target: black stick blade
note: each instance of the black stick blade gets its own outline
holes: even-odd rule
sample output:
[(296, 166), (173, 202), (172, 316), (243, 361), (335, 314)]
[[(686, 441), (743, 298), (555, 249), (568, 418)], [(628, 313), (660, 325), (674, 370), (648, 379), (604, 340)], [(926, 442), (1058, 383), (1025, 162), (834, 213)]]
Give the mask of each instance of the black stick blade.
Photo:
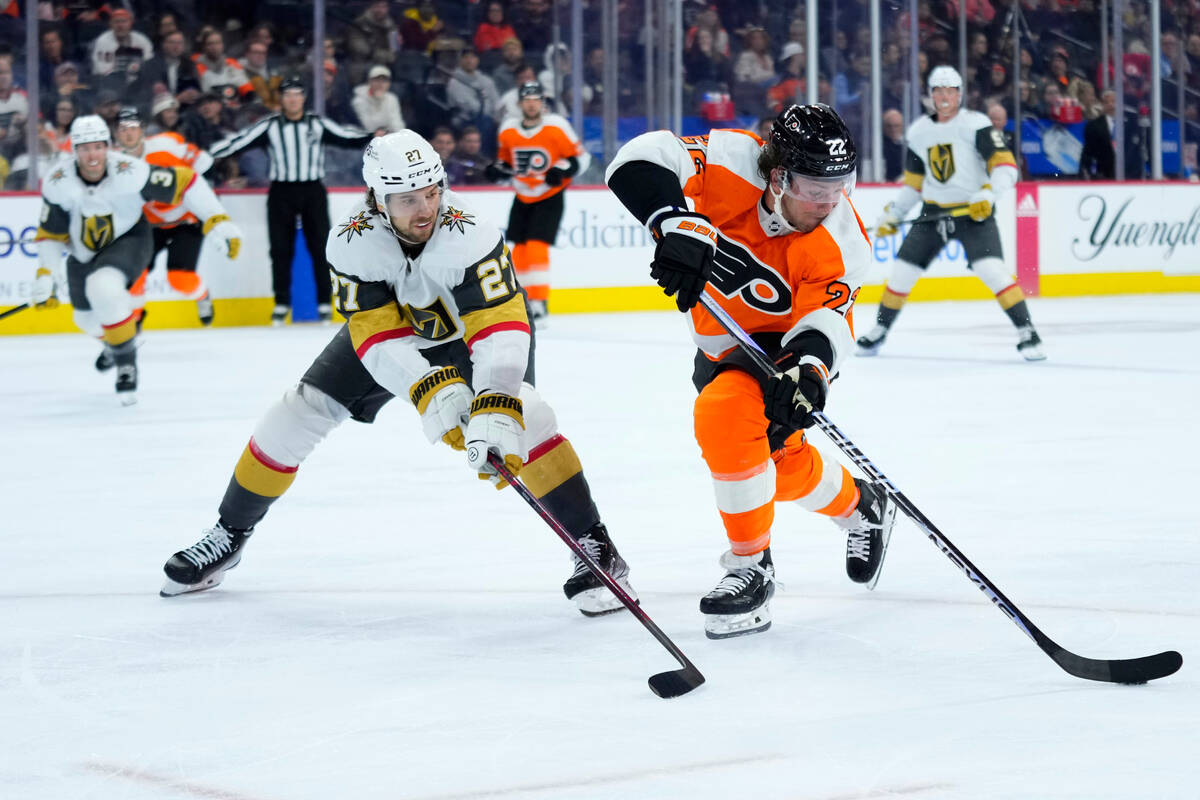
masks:
[(704, 676), (693, 666), (689, 666), (682, 669), (652, 675), (647, 681), (651, 689), (659, 698), (670, 699), (688, 693), (705, 682)]
[(1134, 659), (1112, 660), (1099, 660), (1082, 657), (1060, 648), (1049, 653), (1053, 660), (1065, 671), (1074, 676), (1090, 680), (1126, 684), (1140, 684), (1171, 675), (1182, 667), (1182, 655), (1175, 651), (1166, 651), (1156, 654)]

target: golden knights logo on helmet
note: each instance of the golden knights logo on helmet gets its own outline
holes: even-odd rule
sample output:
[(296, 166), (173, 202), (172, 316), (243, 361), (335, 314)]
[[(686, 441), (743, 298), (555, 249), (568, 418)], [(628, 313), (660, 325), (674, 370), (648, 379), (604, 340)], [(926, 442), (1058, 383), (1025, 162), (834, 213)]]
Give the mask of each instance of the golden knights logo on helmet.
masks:
[(114, 237), (114, 220), (112, 214), (85, 217), (83, 221), (81, 241), (89, 250), (98, 251), (112, 242)]
[(935, 144), (928, 149), (928, 160), (932, 176), (940, 182), (945, 183), (955, 174), (955, 164), (952, 145), (948, 144)]

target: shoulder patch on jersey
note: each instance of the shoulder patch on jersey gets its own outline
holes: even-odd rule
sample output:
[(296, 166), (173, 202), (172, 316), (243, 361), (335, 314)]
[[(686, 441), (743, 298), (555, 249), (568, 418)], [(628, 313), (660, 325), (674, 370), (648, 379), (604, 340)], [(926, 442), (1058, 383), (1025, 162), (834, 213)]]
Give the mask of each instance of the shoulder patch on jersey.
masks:
[(768, 183), (758, 174), (758, 159), (762, 148), (761, 141), (755, 136), (747, 132), (733, 129), (715, 129), (710, 134), (707, 151), (707, 162), (710, 167), (717, 166), (723, 167), (759, 189), (765, 189)]
[(118, 174), (123, 174), (133, 169), (133, 162), (128, 160), (123, 159), (118, 161), (116, 168)]
[(444, 228), (456, 229), (460, 233), (466, 234), (465, 225), (475, 225), (475, 215), (449, 205), (448, 204), (442, 214), (439, 227)]
[(370, 221), (369, 217), (366, 211), (361, 211), (353, 216), (347, 221), (341, 224), (336, 236), (338, 237), (345, 236), (347, 242), (350, 242), (356, 234), (361, 237), (366, 230), (371, 230), (375, 227)]
[(49, 176), (49, 180), (53, 183), (57, 183), (66, 177), (66, 170), (60, 166)]

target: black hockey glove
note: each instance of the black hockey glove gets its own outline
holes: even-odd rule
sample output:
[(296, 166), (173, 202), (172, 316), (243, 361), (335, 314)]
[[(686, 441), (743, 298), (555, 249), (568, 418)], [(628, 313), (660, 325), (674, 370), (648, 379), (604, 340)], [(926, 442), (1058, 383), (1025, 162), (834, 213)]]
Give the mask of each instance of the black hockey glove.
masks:
[(544, 174), (544, 179), (547, 184), (552, 187), (560, 186), (564, 181), (567, 176), (566, 170), (558, 167), (552, 167)]
[(829, 384), (828, 369), (821, 360), (813, 356), (807, 355), (800, 358), (798, 363), (785, 371), (776, 373), (767, 380), (764, 393), (765, 415), (768, 420), (796, 429), (809, 428), (813, 423), (812, 415), (814, 411), (823, 411), (827, 396)]
[(650, 274), (668, 296), (674, 295), (678, 309), (684, 313), (696, 305), (711, 275), (717, 244), (716, 230), (704, 215), (683, 210), (662, 213), (652, 222), (651, 231), (657, 243)]
[(509, 180), (513, 177), (514, 173), (513, 167), (502, 161), (494, 161), (485, 168), (485, 176), (490, 182), (499, 183)]

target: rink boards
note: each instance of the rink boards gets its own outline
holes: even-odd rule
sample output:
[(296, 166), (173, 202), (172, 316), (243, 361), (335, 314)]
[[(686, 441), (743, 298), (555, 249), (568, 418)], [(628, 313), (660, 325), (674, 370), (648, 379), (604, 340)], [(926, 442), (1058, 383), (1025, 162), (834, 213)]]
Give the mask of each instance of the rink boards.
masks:
[[(1183, 183), (1080, 183), (1025, 183), (1002, 199), (996, 211), (1007, 259), (1027, 293), (1044, 297), (1200, 291), (1200, 187)], [(552, 309), (556, 313), (667, 309), (674, 307), (649, 278), (647, 268), (653, 249), (647, 232), (604, 187), (575, 187), (567, 192), (564, 217), (552, 254)], [(232, 263), (206, 244), (199, 268), (211, 287), (220, 325), (266, 324), (272, 304), (264, 190), (221, 193), (222, 201), (244, 235), (241, 257)], [(33, 239), (41, 201), (35, 193), (0, 194), (0, 310), (26, 302), (37, 262)], [(962, 247), (953, 240), (932, 264), (912, 295), (912, 300), (986, 299), (992, 295), (968, 272)], [(197, 327), (193, 303), (179, 300), (166, 283), (164, 270), (154, 270), (146, 294), (152, 305), (153, 328)], [(0, 322), (0, 335), (75, 331), (68, 306), (56, 310), (17, 314)], [(875, 303), (905, 232), (874, 241), (874, 266), (859, 299)], [(511, 191), (490, 188), (463, 190), (479, 213), (504, 226), (512, 200)], [(896, 186), (862, 186), (854, 190), (854, 202), (865, 225), (872, 225), (885, 204), (895, 196)], [(329, 197), (333, 224), (362, 199), (358, 190), (334, 190)]]

